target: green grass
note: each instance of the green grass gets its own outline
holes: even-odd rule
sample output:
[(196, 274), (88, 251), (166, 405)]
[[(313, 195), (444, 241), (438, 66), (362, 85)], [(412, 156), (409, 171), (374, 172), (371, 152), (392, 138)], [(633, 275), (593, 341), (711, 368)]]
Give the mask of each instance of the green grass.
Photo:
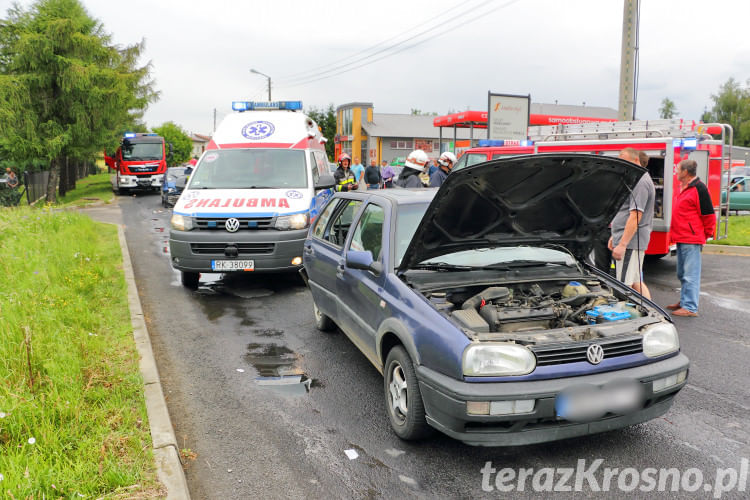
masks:
[(65, 196), (59, 197), (58, 203), (62, 205), (68, 205), (75, 206), (95, 203), (99, 201), (110, 203), (114, 196), (110, 179), (110, 174), (106, 173), (91, 175), (83, 179), (76, 181), (76, 189), (68, 192)]
[(155, 478), (149, 429), (128, 307), (116, 228), (74, 213), (24, 207), (0, 210), (0, 328), (0, 475), (0, 498), (99, 498), (153, 498), (163, 494)]
[(725, 239), (712, 241), (711, 244), (722, 245), (750, 246), (750, 216), (746, 215), (731, 215), (730, 213), (729, 219), (728, 234), (728, 238)]

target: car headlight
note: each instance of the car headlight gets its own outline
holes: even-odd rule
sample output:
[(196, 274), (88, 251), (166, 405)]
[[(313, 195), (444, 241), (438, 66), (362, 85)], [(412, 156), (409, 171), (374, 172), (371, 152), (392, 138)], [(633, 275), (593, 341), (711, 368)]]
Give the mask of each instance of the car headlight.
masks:
[(660, 323), (648, 328), (643, 336), (643, 353), (648, 357), (657, 357), (679, 350), (679, 341), (678, 334), (674, 326), (670, 323)]
[(470, 344), (465, 350), (463, 356), (463, 372), (465, 376), (501, 376), (524, 375), (532, 372), (536, 366), (536, 358), (530, 350), (522, 346), (514, 344), (484, 343)]
[(286, 216), (278, 216), (275, 223), (275, 228), (281, 230), (292, 230), (303, 229), (308, 226), (309, 222), (307, 213), (300, 213)]
[(184, 216), (180, 214), (173, 214), (171, 220), (171, 228), (182, 231), (188, 231), (194, 229), (193, 217), (188, 216)]

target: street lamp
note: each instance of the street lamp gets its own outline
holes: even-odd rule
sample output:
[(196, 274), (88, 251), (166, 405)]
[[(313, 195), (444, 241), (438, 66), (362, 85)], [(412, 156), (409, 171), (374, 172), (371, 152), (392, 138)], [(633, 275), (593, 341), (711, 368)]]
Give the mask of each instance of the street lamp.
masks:
[(272, 99), (271, 98), (271, 77), (254, 69), (250, 69), (250, 72), (253, 73), (258, 74), (268, 79), (268, 97), (269, 103)]

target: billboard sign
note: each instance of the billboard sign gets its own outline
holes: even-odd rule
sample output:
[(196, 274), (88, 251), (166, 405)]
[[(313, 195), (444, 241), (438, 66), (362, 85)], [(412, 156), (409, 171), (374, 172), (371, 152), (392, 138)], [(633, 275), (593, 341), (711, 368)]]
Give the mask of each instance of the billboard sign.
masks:
[(491, 140), (509, 139), (514, 140), (523, 140), (527, 139), (530, 111), (530, 95), (523, 96), (517, 95), (497, 94), (488, 91), (488, 134), (487, 138)]

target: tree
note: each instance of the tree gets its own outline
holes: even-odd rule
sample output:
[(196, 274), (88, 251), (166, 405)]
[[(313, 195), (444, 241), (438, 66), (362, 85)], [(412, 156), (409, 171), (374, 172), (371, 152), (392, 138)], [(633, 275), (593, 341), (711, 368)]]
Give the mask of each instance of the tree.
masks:
[(170, 121), (153, 129), (153, 132), (158, 134), (163, 137), (166, 143), (171, 145), (171, 152), (167, 162), (169, 167), (181, 164), (190, 160), (193, 146), (192, 141), (189, 136), (181, 127)]
[(744, 88), (733, 77), (720, 86), (718, 93), (711, 96), (714, 103), (712, 109), (703, 116), (705, 122), (727, 123), (733, 127), (734, 133), (734, 145), (741, 146), (750, 146), (750, 95), (750, 79)]
[(320, 128), (322, 134), (327, 140), (325, 146), (327, 155), (331, 160), (335, 153), (335, 149), (334, 138), (336, 134), (336, 114), (333, 104), (329, 104), (328, 108), (324, 109), (320, 109), (313, 107), (306, 111), (306, 114), (316, 122)]
[(662, 101), (659, 110), (659, 114), (662, 119), (671, 119), (675, 117), (678, 112), (675, 104), (672, 100), (666, 97)]
[(115, 46), (99, 21), (91, 18), (78, 0), (36, 0), (26, 12), (17, 6), (8, 11), (8, 18), (0, 23), (0, 147), (15, 159), (44, 158), (50, 164), (50, 178), (47, 190), (47, 201), (56, 202), (56, 189), (61, 167), (69, 164), (69, 159), (83, 160), (115, 142), (126, 128), (140, 119), (145, 108), (158, 97), (149, 78), (150, 63), (139, 67), (137, 62), (143, 49), (143, 43), (125, 47)]

